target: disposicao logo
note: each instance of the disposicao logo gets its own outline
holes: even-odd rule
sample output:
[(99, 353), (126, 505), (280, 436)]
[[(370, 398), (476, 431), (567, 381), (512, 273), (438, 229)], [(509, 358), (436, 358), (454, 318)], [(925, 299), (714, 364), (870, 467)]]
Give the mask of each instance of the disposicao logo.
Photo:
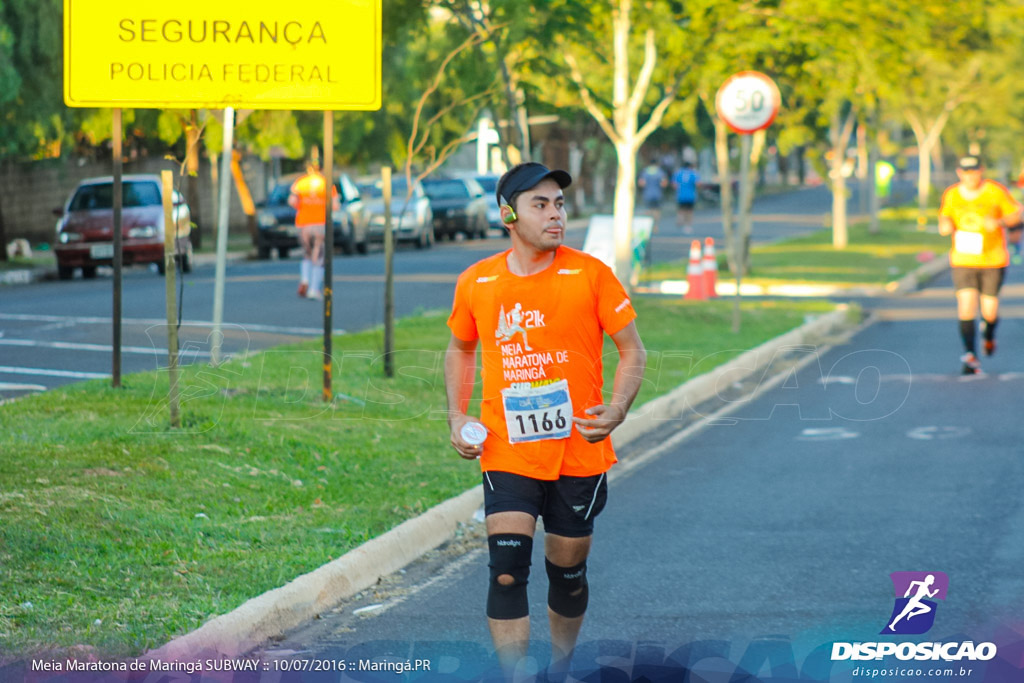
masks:
[[(938, 603), (934, 600), (945, 600), (949, 583), (948, 577), (944, 572), (932, 571), (928, 572), (894, 572), (890, 574), (895, 592), (895, 604), (886, 626), (879, 634), (884, 635), (917, 635), (927, 633), (934, 624)], [(833, 642), (831, 657), (832, 661), (853, 660), (879, 660), (892, 655), (900, 660), (987, 661), (993, 659), (997, 653), (996, 645), (990, 642), (975, 643), (971, 641), (956, 642)]]
[(887, 626), (879, 633), (884, 635), (889, 634), (916, 635), (925, 633), (931, 629), (935, 620), (937, 605), (936, 599), (945, 601), (949, 583), (948, 576), (943, 572), (917, 572), (904, 571), (890, 573), (895, 593), (895, 604)]

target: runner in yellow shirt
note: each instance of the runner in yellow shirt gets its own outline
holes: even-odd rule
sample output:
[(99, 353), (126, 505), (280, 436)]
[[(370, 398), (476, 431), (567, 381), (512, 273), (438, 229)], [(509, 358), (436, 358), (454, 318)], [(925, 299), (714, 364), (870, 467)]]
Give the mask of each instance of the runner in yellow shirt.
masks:
[(1006, 230), (1021, 223), (1022, 208), (1011, 196), (1004, 186), (983, 177), (984, 166), (977, 156), (967, 156), (960, 159), (957, 172), (960, 182), (948, 188), (943, 195), (939, 213), (939, 234), (952, 236), (952, 247), (949, 256), (957, 302), (960, 332), (965, 350), (962, 359), (962, 374), (978, 374), (981, 368), (977, 358), (975, 321), (980, 303), (984, 354), (990, 356), (996, 351), (995, 330), (998, 320), (999, 294), (1009, 260)]

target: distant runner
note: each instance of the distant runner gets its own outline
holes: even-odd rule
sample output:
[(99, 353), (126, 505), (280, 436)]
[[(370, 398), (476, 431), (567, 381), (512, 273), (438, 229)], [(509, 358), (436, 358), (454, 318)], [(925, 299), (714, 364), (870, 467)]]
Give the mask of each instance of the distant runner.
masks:
[(1006, 230), (1021, 223), (1022, 208), (1001, 184), (983, 177), (984, 166), (977, 156), (965, 156), (959, 160), (957, 172), (960, 182), (951, 186), (944, 192), (939, 212), (939, 234), (952, 236), (952, 247), (949, 256), (957, 302), (960, 333), (965, 352), (961, 358), (963, 374), (978, 374), (981, 370), (976, 349), (976, 319), (980, 303), (984, 355), (991, 356), (996, 350), (995, 331), (998, 320), (999, 294), (1009, 260)]

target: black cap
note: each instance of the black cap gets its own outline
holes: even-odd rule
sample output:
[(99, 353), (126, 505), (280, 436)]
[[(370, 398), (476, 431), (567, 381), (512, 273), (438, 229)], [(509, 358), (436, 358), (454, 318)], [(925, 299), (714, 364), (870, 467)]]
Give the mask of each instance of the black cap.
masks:
[(500, 206), (512, 200), (512, 196), (518, 193), (534, 187), (546, 178), (552, 178), (564, 189), (570, 185), (572, 181), (571, 176), (565, 170), (551, 170), (542, 164), (535, 162), (527, 162), (515, 166), (504, 174), (499, 180), (496, 187), (496, 200)]
[(983, 165), (980, 159), (976, 156), (966, 156), (961, 158), (958, 163), (958, 167), (962, 170), (975, 170), (980, 169)]

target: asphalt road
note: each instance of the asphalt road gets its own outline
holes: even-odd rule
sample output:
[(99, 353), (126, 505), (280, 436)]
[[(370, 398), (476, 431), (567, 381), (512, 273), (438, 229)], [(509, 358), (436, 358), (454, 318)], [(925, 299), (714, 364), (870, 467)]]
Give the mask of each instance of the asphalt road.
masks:
[[(95, 280), (50, 281), (0, 288), (0, 401), (85, 379), (108, 378), (112, 371), (112, 274), (103, 269)], [(226, 270), (223, 353), (238, 353), (323, 336), (323, 304), (295, 297), (299, 266), (297, 250), (285, 261), (231, 262)], [(473, 262), (506, 247), (508, 240), (495, 236), (485, 241), (442, 242), (427, 252), (403, 246), (396, 254), (396, 311), (399, 317), (420, 310), (449, 308), (457, 274)], [(164, 279), (145, 268), (126, 268), (123, 280), (122, 375), (165, 367), (168, 361)], [(356, 331), (383, 324), (384, 258), (379, 249), (365, 256), (337, 257), (334, 261), (334, 326), (336, 331)], [(770, 240), (819, 228), (832, 203), (828, 189), (819, 187), (756, 199), (754, 233), (757, 240)], [(183, 363), (208, 362), (211, 345), (214, 266), (202, 265), (184, 277), (179, 292), (182, 326), (179, 332)], [(674, 212), (666, 210), (653, 246), (656, 260), (685, 259), (691, 238), (674, 228)], [(719, 214), (715, 207), (698, 210), (694, 232), (699, 236), (721, 237)], [(585, 227), (568, 230), (566, 244), (583, 247)]]
[[(871, 306), (875, 322), (832, 347), (798, 349), (793, 356), (807, 360), (799, 370), (784, 370), (779, 383), (715, 420), (713, 412), (724, 404), (702, 406), (699, 412), (712, 419), (702, 428), (683, 429), (686, 416), (620, 456), (624, 466), (655, 448), (661, 455), (612, 480), (609, 506), (599, 519), (590, 568), (591, 604), (573, 668), (579, 680), (595, 680), (599, 665), (606, 680), (808, 680), (851, 681), (853, 667), (909, 668), (913, 675), (884, 680), (1024, 681), (1024, 574), (1024, 509), (1019, 485), (1024, 477), (1018, 399), (1024, 389), (1024, 274), (1011, 268), (996, 356), (983, 360), (984, 376), (959, 376), (959, 347), (949, 277), (908, 298), (878, 300)], [(269, 647), (261, 654), (297, 662), (346, 662), (352, 680), (392, 680), (358, 669), (358, 661), (431, 662), (431, 673), (410, 673), (410, 680), (478, 680), (494, 669), (483, 613), (487, 576), (485, 547), (476, 527), (445, 552), (437, 553)], [(990, 662), (829, 661), (834, 642), (963, 642), (994, 642), (1000, 653)], [(933, 625), (926, 635), (881, 636), (897, 599), (889, 574), (896, 571), (945, 572), (950, 582), (947, 596), (937, 602)], [(543, 558), (535, 551), (530, 597), (536, 662), (547, 661)]]

